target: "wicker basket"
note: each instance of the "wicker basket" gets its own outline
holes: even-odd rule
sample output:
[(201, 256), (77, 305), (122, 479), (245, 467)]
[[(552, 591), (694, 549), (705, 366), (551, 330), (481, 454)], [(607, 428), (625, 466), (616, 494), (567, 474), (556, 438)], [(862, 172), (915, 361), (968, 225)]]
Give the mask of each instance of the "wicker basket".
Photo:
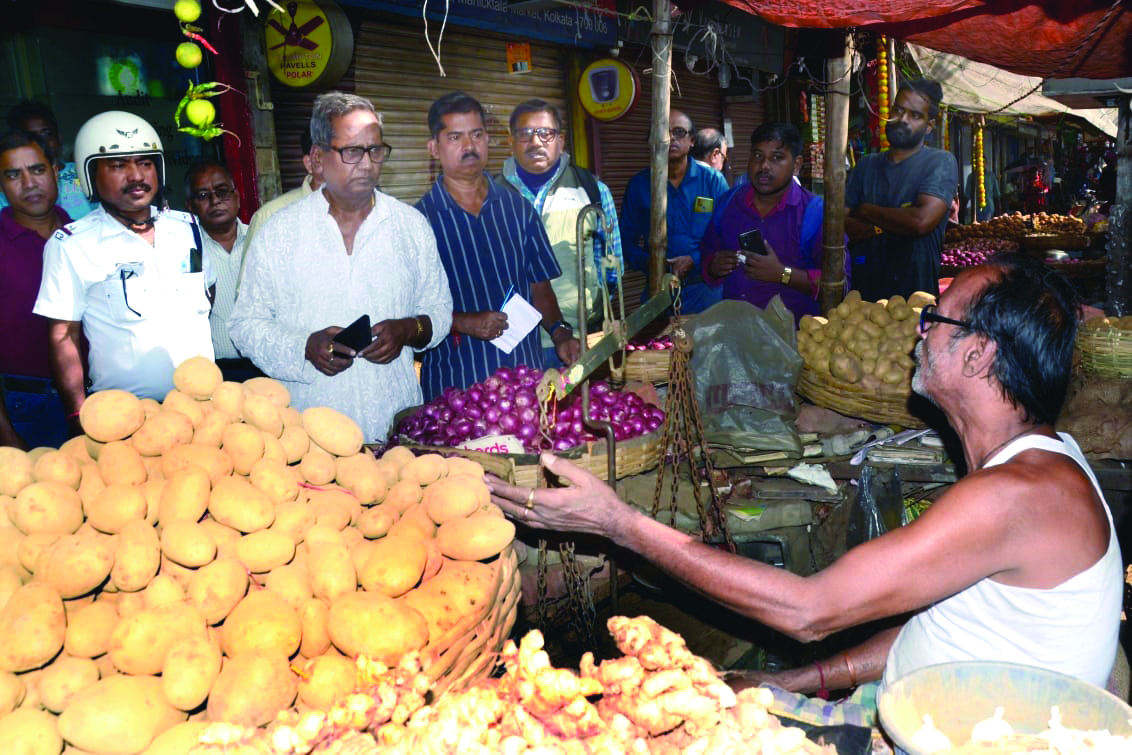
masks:
[(479, 613), (469, 617), (426, 646), (422, 651), (423, 669), (433, 681), (432, 692), (435, 697), (449, 690), (459, 691), (488, 676), (496, 664), (500, 651), (516, 620), (521, 587), (517, 556), (509, 546), (493, 563), (496, 570), (495, 599), (487, 603)]
[(1087, 235), (1083, 234), (1051, 233), (1036, 233), (1023, 236), (1020, 241), (1021, 247), (1033, 251), (1041, 251), (1053, 249), (1072, 250), (1083, 250), (1088, 248), (1090, 241)]
[(804, 366), (798, 381), (797, 392), (817, 405), (825, 407), (846, 415), (857, 417), (875, 422), (896, 424), (908, 428), (921, 428), (925, 426), (924, 422), (910, 413), (908, 409), (908, 401), (911, 395), (908, 391), (883, 393), (865, 391), (858, 385), (841, 382), (830, 376)]
[[(660, 350), (648, 349), (650, 350), (630, 351), (626, 356), (624, 368), (624, 378), (629, 381), (634, 381), (650, 383), (657, 385), (667, 384), (669, 379), (672, 352), (670, 349)], [(591, 347), (599, 341), (605, 334), (600, 332), (587, 335), (587, 344)], [(664, 329), (663, 334), (670, 333), (671, 327)]]
[(1046, 265), (1068, 279), (1081, 279), (1100, 278), (1104, 277), (1107, 267), (1107, 258), (1099, 258), (1101, 259), (1070, 262), (1046, 261)]
[(1132, 379), (1132, 328), (1124, 328), (1105, 322), (1106, 318), (1096, 318), (1087, 322), (1079, 329), (1076, 344), (1080, 354), (1081, 367), (1086, 373), (1099, 376)]

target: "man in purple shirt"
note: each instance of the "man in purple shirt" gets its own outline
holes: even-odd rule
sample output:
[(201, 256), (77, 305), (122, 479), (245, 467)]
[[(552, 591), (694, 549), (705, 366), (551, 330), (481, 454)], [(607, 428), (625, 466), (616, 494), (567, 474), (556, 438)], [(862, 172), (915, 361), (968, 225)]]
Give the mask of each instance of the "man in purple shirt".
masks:
[[(747, 168), (748, 182), (735, 187), (719, 200), (700, 247), (704, 277), (709, 284), (722, 286), (723, 299), (741, 299), (763, 309), (777, 294), (798, 321), (803, 314), (819, 314), (817, 297), (821, 271), (822, 243), (821, 227), (823, 200), (805, 189), (794, 180), (802, 165), (802, 139), (798, 130), (789, 124), (768, 122), (755, 129), (751, 136), (752, 151)], [(740, 250), (739, 235), (756, 229), (762, 233), (765, 254)]]
[(0, 211), (0, 332), (5, 334), (0, 344), (0, 445), (21, 447), (58, 446), (68, 438), (67, 423), (59, 396), (53, 385), (49, 357), (48, 321), (32, 312), (40, 286), (45, 242), (58, 228), (71, 221), (66, 212), (55, 204), (58, 196), (54, 153), (41, 138), (24, 132), (11, 132), (0, 136), (0, 187), (9, 204)]

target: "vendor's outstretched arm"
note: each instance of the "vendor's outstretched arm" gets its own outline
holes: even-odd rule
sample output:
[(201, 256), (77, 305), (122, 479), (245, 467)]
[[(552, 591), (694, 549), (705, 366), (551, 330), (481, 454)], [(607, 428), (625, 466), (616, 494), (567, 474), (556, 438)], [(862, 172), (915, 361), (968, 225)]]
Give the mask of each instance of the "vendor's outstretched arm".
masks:
[(949, 203), (940, 198), (927, 194), (919, 194), (911, 205), (900, 207), (887, 207), (866, 203), (861, 203), (853, 209), (853, 217), (875, 225), (883, 230), (907, 236), (923, 236), (931, 232), (949, 212)]

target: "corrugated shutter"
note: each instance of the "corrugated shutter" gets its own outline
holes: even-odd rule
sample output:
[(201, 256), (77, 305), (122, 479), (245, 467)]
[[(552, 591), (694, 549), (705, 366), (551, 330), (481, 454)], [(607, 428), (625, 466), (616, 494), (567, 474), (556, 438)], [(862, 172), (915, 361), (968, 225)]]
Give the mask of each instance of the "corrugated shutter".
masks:
[[(364, 17), (356, 42), (355, 69), (356, 93), (371, 98), (385, 120), (384, 139), (394, 147), (390, 160), (382, 169), (382, 190), (406, 202), (414, 203), (431, 187), (441, 168), (428, 155), (427, 109), (434, 99), (452, 90), (463, 90), (480, 100), (487, 114), (490, 137), (488, 170), (497, 173), (511, 150), (508, 134), (508, 118), (516, 104), (537, 96), (560, 107), (565, 119), (565, 61), (561, 48), (531, 40), (532, 71), (521, 74), (508, 73), (506, 54), (507, 37), (480, 31), (446, 29), (439, 54), (447, 76), (442, 78), (426, 44), (420, 22), (405, 25), (390, 17), (372, 14)], [(438, 29), (429, 25), (433, 43)]]
[(728, 160), (729, 164), (728, 181), (733, 186), (740, 175), (745, 173), (751, 150), (750, 145), (750, 136), (753, 130), (764, 121), (765, 114), (762, 100), (755, 102), (746, 96), (742, 101), (734, 100), (725, 103), (725, 116), (731, 120), (734, 145), (729, 149)]
[[(274, 123), (283, 190), (287, 191), (298, 186), (306, 175), (302, 160), (300, 144), (301, 134), (308, 128), (314, 99), (322, 91), (307, 91), (284, 86), (272, 78), (272, 96), (274, 104)], [(339, 91), (355, 92), (355, 65), (351, 64), (344, 76), (333, 88)]]

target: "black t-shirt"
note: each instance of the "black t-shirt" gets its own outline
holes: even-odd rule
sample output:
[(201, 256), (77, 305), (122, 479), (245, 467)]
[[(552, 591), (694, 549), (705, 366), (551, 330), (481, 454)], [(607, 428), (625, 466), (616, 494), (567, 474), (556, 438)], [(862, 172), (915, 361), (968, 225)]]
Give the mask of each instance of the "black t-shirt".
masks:
[[(924, 291), (937, 295), (942, 245), (947, 219), (946, 212), (935, 229), (923, 236), (906, 236), (888, 232), (851, 244), (853, 286), (865, 300), (874, 301), (898, 294), (907, 297), (915, 291)], [(846, 193), (846, 208), (852, 208), (864, 202), (888, 207), (904, 207), (913, 204), (921, 193), (937, 197), (950, 204), (958, 185), (958, 170), (956, 160), (950, 152), (924, 146), (918, 152), (899, 163), (891, 162), (888, 152), (868, 155), (861, 159), (849, 176)]]

